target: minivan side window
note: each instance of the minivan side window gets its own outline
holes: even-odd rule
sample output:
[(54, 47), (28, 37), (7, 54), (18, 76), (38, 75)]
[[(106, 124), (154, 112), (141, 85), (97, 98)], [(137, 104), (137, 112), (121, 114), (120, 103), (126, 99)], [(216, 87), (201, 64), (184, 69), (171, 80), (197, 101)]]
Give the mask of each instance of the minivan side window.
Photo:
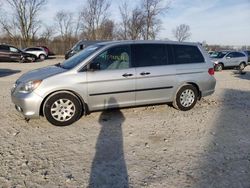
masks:
[(197, 46), (187, 45), (172, 45), (173, 47), (174, 56), (175, 60), (175, 64), (182, 64), (199, 63), (204, 63), (205, 61), (203, 56)]
[(133, 66), (136, 67), (157, 66), (166, 65), (168, 64), (168, 56), (166, 46), (165, 44), (133, 44), (135, 45), (131, 45), (133, 57)]
[(130, 67), (131, 56), (130, 55), (130, 46), (128, 45), (120, 45), (122, 46), (118, 46), (112, 47), (106, 50), (93, 59), (91, 63), (90, 67), (100, 67), (97, 69), (102, 70), (107, 70), (122, 69), (126, 69)]

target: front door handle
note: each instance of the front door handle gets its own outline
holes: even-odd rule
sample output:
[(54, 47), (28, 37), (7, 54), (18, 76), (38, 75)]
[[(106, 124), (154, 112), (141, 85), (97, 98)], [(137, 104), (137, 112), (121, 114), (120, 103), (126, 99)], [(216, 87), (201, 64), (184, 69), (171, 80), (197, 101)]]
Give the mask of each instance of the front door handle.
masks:
[(149, 72), (144, 72), (140, 73), (140, 75), (145, 76), (145, 75), (149, 75), (151, 73)]
[(130, 77), (134, 75), (132, 74), (126, 73), (121, 76), (125, 77)]

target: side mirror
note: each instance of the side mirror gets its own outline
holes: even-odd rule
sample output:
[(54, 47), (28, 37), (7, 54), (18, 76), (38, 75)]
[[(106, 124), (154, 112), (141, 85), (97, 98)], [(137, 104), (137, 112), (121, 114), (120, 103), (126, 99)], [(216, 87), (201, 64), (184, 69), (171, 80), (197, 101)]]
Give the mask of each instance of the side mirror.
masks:
[(83, 44), (80, 45), (80, 50), (83, 50), (84, 48)]
[(230, 59), (232, 57), (228, 56), (227, 55), (226, 59)]
[(100, 63), (91, 63), (89, 67), (89, 70), (92, 71), (100, 70)]

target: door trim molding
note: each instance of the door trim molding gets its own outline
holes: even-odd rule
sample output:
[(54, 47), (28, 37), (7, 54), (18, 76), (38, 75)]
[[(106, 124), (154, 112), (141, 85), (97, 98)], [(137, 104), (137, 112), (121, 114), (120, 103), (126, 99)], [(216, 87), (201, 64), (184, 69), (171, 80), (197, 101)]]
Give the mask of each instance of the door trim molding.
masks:
[(89, 96), (93, 96), (104, 95), (115, 94), (124, 93), (137, 92), (146, 91), (157, 90), (170, 89), (174, 87), (172, 86), (166, 86), (168, 87), (163, 87), (151, 88), (139, 89), (135, 90), (131, 90), (117, 91), (111, 92), (97, 93), (89, 94)]

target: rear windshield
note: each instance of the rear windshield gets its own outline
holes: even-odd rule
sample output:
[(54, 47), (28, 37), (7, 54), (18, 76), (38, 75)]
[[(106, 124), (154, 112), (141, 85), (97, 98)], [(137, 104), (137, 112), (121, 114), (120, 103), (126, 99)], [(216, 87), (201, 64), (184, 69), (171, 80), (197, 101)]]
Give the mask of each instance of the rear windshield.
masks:
[(83, 61), (92, 54), (99, 49), (103, 47), (103, 45), (91, 45), (75, 55), (66, 60), (62, 63), (60, 65), (62, 68), (67, 69), (71, 69), (75, 67)]

